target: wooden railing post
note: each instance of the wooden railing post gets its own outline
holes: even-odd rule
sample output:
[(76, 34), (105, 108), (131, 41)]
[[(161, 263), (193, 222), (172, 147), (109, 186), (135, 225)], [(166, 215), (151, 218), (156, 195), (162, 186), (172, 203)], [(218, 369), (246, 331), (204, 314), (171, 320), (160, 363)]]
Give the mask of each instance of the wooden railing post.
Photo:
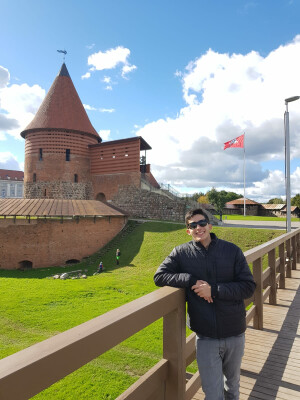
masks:
[(256, 311), (255, 315), (253, 319), (253, 327), (256, 329), (263, 329), (263, 292), (262, 271), (262, 261), (261, 257), (260, 257), (253, 262), (253, 276), (256, 283), (256, 288), (254, 294), (254, 302), (253, 302), (256, 307)]
[(276, 263), (275, 249), (274, 249), (268, 252), (268, 261), (270, 269), (270, 281), (269, 279), (270, 287), (269, 304), (275, 305), (277, 304), (276, 291), (276, 267), (275, 263)]
[(182, 299), (178, 307), (178, 309), (164, 316), (163, 325), (163, 358), (168, 360), (168, 372), (165, 390), (165, 400), (183, 400), (185, 395), (186, 358), (185, 355), (186, 337), (185, 316), (185, 293), (182, 289)]
[(280, 273), (279, 288), (281, 289), (285, 289), (285, 256), (284, 243), (283, 243), (279, 245), (279, 252), (280, 264), (279, 269)]
[(296, 236), (293, 236), (291, 240), (292, 244), (292, 251), (291, 255), (292, 259), (291, 266), (292, 270), (296, 270), (296, 263), (297, 259), (296, 261), (297, 256), (296, 241)]
[(285, 242), (286, 244), (286, 261), (287, 267), (286, 276), (287, 278), (291, 278), (291, 240), (289, 239)]

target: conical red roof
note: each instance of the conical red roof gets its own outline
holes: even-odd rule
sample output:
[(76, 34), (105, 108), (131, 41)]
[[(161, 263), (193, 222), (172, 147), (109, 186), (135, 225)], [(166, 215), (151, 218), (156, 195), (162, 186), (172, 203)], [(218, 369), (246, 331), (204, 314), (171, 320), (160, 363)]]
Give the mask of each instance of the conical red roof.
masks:
[(64, 62), (58, 75), (55, 79), (51, 87), (34, 118), (21, 134), (21, 136), (25, 138), (27, 132), (32, 130), (57, 129), (76, 131), (78, 131), (91, 134), (97, 137), (100, 142), (101, 139), (97, 132), (93, 127), (74, 86)]

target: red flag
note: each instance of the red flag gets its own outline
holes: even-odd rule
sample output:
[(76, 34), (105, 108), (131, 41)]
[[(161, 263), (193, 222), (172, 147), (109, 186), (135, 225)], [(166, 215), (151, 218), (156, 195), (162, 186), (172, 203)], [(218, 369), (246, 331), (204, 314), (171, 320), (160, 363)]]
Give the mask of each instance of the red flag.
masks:
[(224, 143), (224, 150), (231, 147), (242, 148), (244, 148), (244, 134), (236, 138)]

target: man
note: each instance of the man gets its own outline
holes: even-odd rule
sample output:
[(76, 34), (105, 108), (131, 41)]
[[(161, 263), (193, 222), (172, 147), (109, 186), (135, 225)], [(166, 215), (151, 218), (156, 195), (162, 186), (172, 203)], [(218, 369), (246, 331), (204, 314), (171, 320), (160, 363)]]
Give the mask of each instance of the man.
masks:
[(154, 276), (156, 286), (169, 286), (181, 288), (186, 288), (186, 297), (188, 305), (188, 325), (196, 334), (197, 361), (203, 389), (206, 400), (239, 399), (240, 366), (244, 350), (246, 322), (245, 315), (244, 299), (249, 298), (253, 295), (256, 286), (251, 272), (241, 249), (232, 243), (217, 238), (215, 234), (210, 232), (212, 228), (207, 215), (201, 208), (188, 212), (185, 219), (188, 233), (194, 240), (176, 247), (160, 266)]

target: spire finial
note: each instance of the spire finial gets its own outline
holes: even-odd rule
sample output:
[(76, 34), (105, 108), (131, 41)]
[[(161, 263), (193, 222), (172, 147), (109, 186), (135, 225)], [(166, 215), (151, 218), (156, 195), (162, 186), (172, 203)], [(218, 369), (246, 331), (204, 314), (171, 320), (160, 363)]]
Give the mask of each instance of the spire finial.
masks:
[(67, 51), (65, 50), (57, 50), (57, 52), (62, 53), (64, 54), (63, 59), (64, 63), (65, 61), (65, 57), (67, 53)]

